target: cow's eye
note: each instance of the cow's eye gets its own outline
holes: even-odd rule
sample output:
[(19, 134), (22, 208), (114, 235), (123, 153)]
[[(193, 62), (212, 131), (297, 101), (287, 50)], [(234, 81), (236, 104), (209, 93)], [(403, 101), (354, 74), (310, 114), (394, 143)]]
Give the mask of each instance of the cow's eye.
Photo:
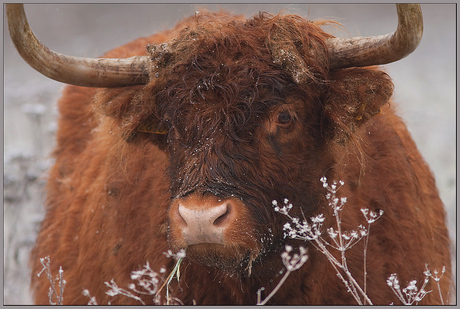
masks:
[(278, 114), (276, 122), (278, 125), (285, 126), (290, 124), (292, 120), (292, 117), (289, 111), (282, 111)]
[(169, 115), (165, 115), (163, 118), (163, 121), (165, 125), (168, 129), (171, 129), (172, 125), (171, 117)]

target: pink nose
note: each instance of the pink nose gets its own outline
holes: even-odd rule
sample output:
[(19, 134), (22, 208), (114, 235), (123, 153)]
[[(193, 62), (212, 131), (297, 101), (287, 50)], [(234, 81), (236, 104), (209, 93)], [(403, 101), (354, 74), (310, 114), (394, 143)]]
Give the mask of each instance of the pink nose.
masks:
[(222, 203), (205, 207), (196, 207), (196, 205), (190, 205), (179, 203), (178, 212), (181, 219), (181, 227), (184, 239), (188, 245), (199, 244), (224, 244), (224, 235), (226, 228), (230, 226), (231, 219), (233, 214), (231, 202), (223, 201)]

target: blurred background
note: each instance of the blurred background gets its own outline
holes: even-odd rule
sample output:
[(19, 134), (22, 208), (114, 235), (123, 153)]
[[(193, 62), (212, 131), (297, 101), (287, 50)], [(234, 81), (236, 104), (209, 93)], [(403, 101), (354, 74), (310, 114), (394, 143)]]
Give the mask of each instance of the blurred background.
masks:
[[(56, 124), (56, 102), (64, 85), (46, 78), (29, 67), (19, 56), (10, 40), (4, 12), (4, 185), (4, 304), (30, 304), (28, 256), (35, 239), (44, 210), (44, 187), (46, 183), (46, 172), (52, 163), (49, 155), (53, 149)], [(312, 19), (331, 19), (341, 23), (345, 29), (327, 29), (339, 37), (380, 35), (393, 32), (397, 24), (396, 7), (392, 4), (329, 4), (325, 5), (251, 4), (211, 5), (173, 4), (27, 4), (25, 8), (30, 24), (38, 39), (53, 50), (69, 55), (87, 57), (98, 57), (106, 51), (140, 37), (173, 27), (179, 20), (202, 9), (215, 10), (222, 9), (249, 17), (261, 11), (276, 13), (282, 10)], [(440, 193), (448, 213), (448, 222), (454, 249), (456, 241), (456, 10), (455, 4), (422, 4), (424, 19), (424, 36), (418, 49), (407, 58), (384, 67), (395, 83), (394, 100), (400, 115), (405, 119), (409, 129), (422, 154), (434, 172)]]

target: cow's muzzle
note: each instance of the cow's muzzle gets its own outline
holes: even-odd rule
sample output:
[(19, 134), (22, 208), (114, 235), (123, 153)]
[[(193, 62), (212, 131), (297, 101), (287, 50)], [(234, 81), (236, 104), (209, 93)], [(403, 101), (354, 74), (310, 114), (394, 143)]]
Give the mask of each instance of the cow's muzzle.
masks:
[(236, 198), (220, 198), (214, 195), (196, 192), (184, 197), (174, 199), (169, 211), (169, 241), (173, 250), (185, 249), (187, 257), (200, 263), (213, 267), (230, 268), (243, 261), (249, 256), (254, 257), (260, 250), (260, 243), (254, 235), (253, 221), (244, 202)]
[(192, 205), (183, 202), (179, 202), (177, 214), (177, 223), (182, 231), (184, 239), (188, 246), (205, 243), (224, 244), (224, 240), (223, 238), (225, 230), (230, 227), (235, 218), (234, 207), (230, 201), (221, 201), (213, 205), (208, 205), (204, 208), (197, 208)]

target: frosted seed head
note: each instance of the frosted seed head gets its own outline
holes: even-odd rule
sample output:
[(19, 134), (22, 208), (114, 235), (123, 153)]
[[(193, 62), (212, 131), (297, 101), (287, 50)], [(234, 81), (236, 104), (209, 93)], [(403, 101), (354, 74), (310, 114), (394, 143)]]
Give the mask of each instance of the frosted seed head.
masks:
[(301, 258), (301, 263), (304, 264), (308, 259), (309, 258), (308, 255), (303, 255)]
[[(398, 282), (396, 273), (394, 273), (390, 275), (387, 280), (387, 285), (391, 287), (395, 286), (395, 289)], [(399, 289), (399, 284), (398, 287)]]
[(178, 259), (186, 258), (185, 257), (186, 255), (185, 250), (181, 249), (177, 254), (178, 255), (176, 255)]
[(417, 281), (416, 280), (412, 280), (406, 288), (406, 290), (412, 291), (416, 291), (417, 289), (416, 285)]
[(368, 233), (367, 232), (366, 228), (364, 228), (364, 227), (360, 225), (359, 227), (360, 229), (359, 228), (359, 232), (361, 236), (362, 237), (367, 236)]
[(118, 291), (119, 290), (115, 290), (114, 289), (107, 291), (106, 290), (106, 294), (113, 297), (119, 294)]
[(339, 232), (337, 232), (331, 227), (332, 228), (328, 228), (327, 231), (330, 237), (333, 239), (336, 237), (337, 237), (338, 233)]
[(427, 269), (428, 265), (426, 265), (426, 271), (424, 271), (424, 275), (427, 277), (430, 277), (431, 276), (431, 272), (428, 268)]
[(288, 261), (290, 257), (289, 256), (289, 255), (286, 251), (281, 254), (281, 255), (283, 262), (284, 262)]
[(321, 223), (325, 221), (325, 219), (324, 214), (320, 214), (315, 217), (312, 217), (311, 219), (313, 223)]
[(352, 232), (351, 230), (351, 237), (355, 239), (359, 238), (358, 233), (357, 232), (353, 230)]

